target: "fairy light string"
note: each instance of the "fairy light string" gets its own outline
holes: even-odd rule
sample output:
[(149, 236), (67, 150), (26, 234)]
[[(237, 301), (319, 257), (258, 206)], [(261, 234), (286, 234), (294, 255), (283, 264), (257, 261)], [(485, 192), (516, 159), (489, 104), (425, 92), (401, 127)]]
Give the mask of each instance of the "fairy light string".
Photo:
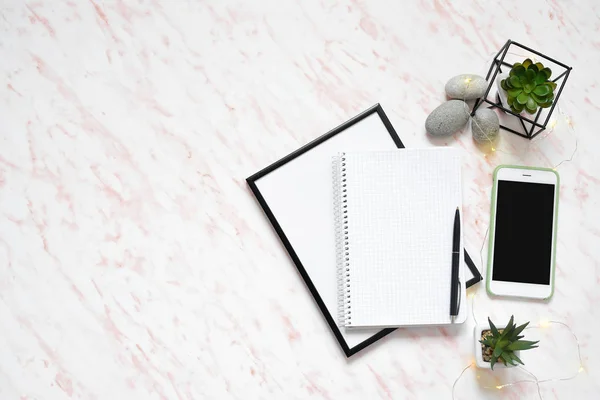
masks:
[[(525, 329), (547, 329), (551, 327), (563, 327), (567, 329), (571, 335), (577, 347), (577, 354), (579, 365), (577, 371), (566, 377), (556, 378), (540, 379), (533, 373), (522, 366), (516, 367), (532, 377), (532, 379), (524, 379), (493, 386), (481, 386), (486, 389), (501, 390), (505, 388), (526, 383), (534, 383), (536, 386), (538, 397), (543, 400), (541, 392), (541, 384), (551, 382), (567, 381), (574, 379), (580, 374), (585, 372), (581, 354), (581, 348), (579, 340), (577, 336), (568, 324), (560, 321), (542, 319), (537, 325), (529, 326)], [(551, 135), (553, 134), (559, 121), (559, 118), (552, 118), (548, 125), (550, 129), (540, 135), (530, 143), (522, 154), (514, 154), (497, 148), (496, 138), (493, 138), (486, 134), (485, 140), (489, 146), (489, 150), (493, 153), (497, 152), (520, 158), (527, 152), (531, 150), (531, 146), (537, 147)], [(573, 161), (578, 149), (578, 137), (573, 126), (572, 119), (569, 115), (563, 112), (559, 104), (554, 109), (560, 114), (560, 120), (564, 121), (571, 135), (574, 139), (574, 148), (569, 158), (562, 160), (551, 168), (555, 170), (564, 164)], [(466, 371), (477, 365), (473, 361), (464, 367), (452, 385), (452, 399), (455, 399), (455, 390), (456, 386), (463, 376)], [(475, 311), (475, 302), (476, 294), (473, 293), (468, 296), (471, 300), (471, 315), (475, 324), (478, 324)], [(489, 226), (488, 224), (480, 250), (480, 265), (484, 265), (483, 260), (483, 253), (489, 232)], [(471, 118), (471, 123), (475, 123), (479, 127), (481, 132), (485, 132), (475, 119)], [(467, 90), (472, 79), (467, 77), (465, 80)], [(529, 56), (510, 52), (510, 54), (526, 58)], [(534, 63), (537, 62), (536, 57), (531, 57)], [(476, 375), (477, 379), (479, 379), (479, 374)], [(484, 158), (488, 155), (484, 153)], [(488, 60), (487, 65), (491, 62)]]
[[(560, 321), (541, 319), (537, 325), (529, 326), (524, 329), (547, 329), (553, 326), (561, 326), (567, 329), (573, 338), (577, 348), (577, 353), (579, 365), (577, 370), (567, 377), (540, 379), (533, 373), (522, 366), (516, 367), (529, 375), (534, 379), (523, 379), (503, 384), (492, 386), (481, 386), (486, 389), (502, 390), (507, 387), (510, 387), (525, 383), (535, 383), (539, 398), (542, 399), (540, 384), (550, 382), (568, 381), (576, 378), (581, 373), (585, 372), (581, 352), (580, 342), (577, 336), (568, 324)], [(463, 376), (466, 371), (476, 365), (473, 361), (464, 367), (461, 372), (452, 385), (452, 399), (455, 399), (455, 390), (456, 386)], [(476, 325), (478, 324), (475, 314), (475, 302), (476, 294), (470, 294), (469, 297), (471, 300), (471, 311), (472, 317)], [(476, 378), (479, 379), (479, 374)]]

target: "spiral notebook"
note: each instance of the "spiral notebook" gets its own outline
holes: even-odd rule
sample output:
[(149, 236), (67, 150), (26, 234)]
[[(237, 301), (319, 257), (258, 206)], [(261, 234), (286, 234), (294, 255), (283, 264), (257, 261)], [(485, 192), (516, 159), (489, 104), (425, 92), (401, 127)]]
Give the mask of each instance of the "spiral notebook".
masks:
[[(462, 205), (460, 155), (458, 150), (447, 148), (411, 149), (385, 151), (343, 153), (333, 159), (334, 206), (338, 280), (338, 325), (346, 327), (368, 327), (430, 325), (439, 325), (464, 322), (466, 318), (465, 306), (461, 307), (459, 315), (453, 321), (449, 315), (453, 229), (455, 210)], [(460, 255), (461, 304), (465, 305), (464, 255)]]

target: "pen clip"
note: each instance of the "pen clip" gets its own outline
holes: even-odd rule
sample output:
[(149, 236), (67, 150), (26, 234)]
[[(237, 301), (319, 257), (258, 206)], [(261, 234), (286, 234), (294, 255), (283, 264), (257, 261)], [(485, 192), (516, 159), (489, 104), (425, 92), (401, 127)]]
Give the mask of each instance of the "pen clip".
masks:
[(460, 311), (461, 301), (462, 298), (461, 287), (460, 277), (457, 282), (458, 286), (457, 294), (458, 298), (457, 303), (457, 317)]

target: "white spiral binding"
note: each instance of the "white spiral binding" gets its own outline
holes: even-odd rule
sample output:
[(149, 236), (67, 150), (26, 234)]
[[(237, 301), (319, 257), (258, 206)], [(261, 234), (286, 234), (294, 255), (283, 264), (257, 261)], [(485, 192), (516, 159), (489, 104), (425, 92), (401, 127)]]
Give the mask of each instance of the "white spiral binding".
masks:
[(345, 153), (341, 153), (335, 160), (333, 164), (334, 185), (334, 215), (336, 231), (336, 251), (338, 294), (338, 314), (337, 318), (338, 326), (351, 326), (350, 269), (349, 239), (348, 236), (348, 214), (346, 174), (346, 158)]

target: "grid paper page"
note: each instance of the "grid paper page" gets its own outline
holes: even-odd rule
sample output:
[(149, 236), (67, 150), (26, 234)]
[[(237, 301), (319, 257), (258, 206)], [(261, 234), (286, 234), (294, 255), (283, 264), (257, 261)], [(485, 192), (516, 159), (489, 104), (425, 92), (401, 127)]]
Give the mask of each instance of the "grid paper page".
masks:
[[(453, 149), (404, 149), (395, 151), (352, 153), (345, 154), (348, 202), (348, 217), (351, 299), (350, 304), (351, 318), (347, 325), (352, 327), (445, 324), (452, 322), (449, 315), (453, 225), (456, 207), (461, 207), (461, 192), (460, 153)], [(462, 300), (461, 315), (456, 321), (464, 320), (466, 305)], [(464, 295), (464, 268), (461, 268), (461, 295)]]

